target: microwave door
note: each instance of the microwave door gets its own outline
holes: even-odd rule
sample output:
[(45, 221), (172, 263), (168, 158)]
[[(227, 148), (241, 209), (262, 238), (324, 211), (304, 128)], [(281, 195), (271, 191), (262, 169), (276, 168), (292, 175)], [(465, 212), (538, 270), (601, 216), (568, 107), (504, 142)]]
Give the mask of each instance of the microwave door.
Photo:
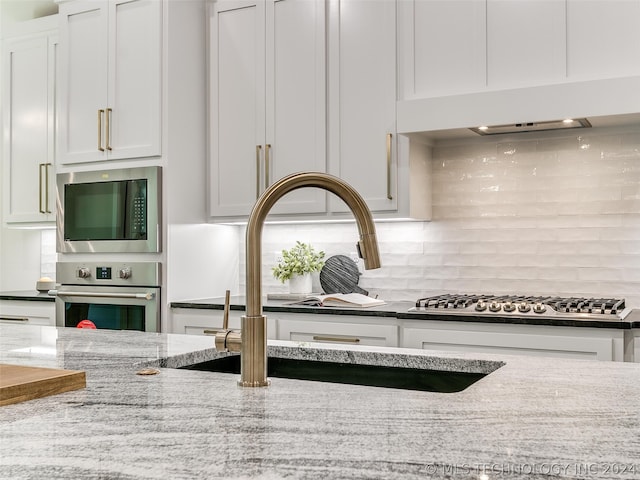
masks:
[(65, 240), (75, 241), (112, 240), (124, 240), (124, 222), (126, 198), (126, 182), (117, 182), (103, 182), (84, 184), (70, 184), (65, 186), (65, 221), (64, 226)]

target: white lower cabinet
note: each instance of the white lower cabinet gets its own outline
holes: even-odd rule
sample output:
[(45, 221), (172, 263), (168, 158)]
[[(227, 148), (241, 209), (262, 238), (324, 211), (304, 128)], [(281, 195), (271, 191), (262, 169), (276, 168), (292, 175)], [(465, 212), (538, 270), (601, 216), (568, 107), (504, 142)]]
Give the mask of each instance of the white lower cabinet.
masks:
[(31, 325), (56, 326), (55, 315), (55, 302), (42, 302), (14, 300), (0, 300), (0, 324)]
[(633, 329), (631, 335), (630, 349), (633, 354), (628, 356), (627, 361), (632, 361), (636, 363), (640, 363), (640, 329)]
[(302, 341), (325, 343), (336, 343), (340, 344), (397, 347), (398, 343), (398, 326), (395, 318), (385, 317), (377, 317), (329, 315), (297, 314), (272, 314), (271, 321), (277, 318), (277, 338), (281, 340)]
[[(288, 341), (412, 348), (442, 352), (487, 353), (586, 359), (605, 361), (634, 361), (640, 364), (640, 329), (628, 330), (600, 328), (504, 324), (399, 319), (392, 317), (384, 317), (353, 315), (307, 314), (266, 311), (268, 338)], [(171, 333), (202, 335), (213, 335), (222, 328), (223, 310), (172, 308), (171, 313)], [(239, 329), (243, 311), (230, 311), (229, 328)]]
[(624, 361), (624, 330), (598, 328), (502, 324), (488, 324), (461, 322), (429, 321), (405, 321), (402, 333), (401, 346), (426, 350), (490, 353), (592, 359), (608, 361)]
[[(170, 331), (173, 333), (199, 335), (210, 335), (214, 336), (218, 331), (222, 329), (223, 321), (223, 310), (202, 309), (180, 308), (173, 308), (171, 311), (171, 327)], [(234, 329), (240, 329), (240, 318), (244, 313), (244, 311), (235, 311), (231, 310), (229, 314), (229, 328)], [(267, 324), (267, 335), (269, 339), (276, 339), (276, 327), (274, 323)]]

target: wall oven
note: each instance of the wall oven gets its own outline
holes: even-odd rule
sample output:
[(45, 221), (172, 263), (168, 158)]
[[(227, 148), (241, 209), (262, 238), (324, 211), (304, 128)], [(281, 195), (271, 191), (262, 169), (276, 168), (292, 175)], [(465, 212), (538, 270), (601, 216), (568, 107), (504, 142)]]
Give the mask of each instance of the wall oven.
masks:
[(65, 173), (57, 174), (57, 251), (62, 253), (81, 252), (107, 252), (112, 253), (135, 252), (161, 252), (161, 166)]
[(154, 262), (58, 262), (56, 268), (57, 281), (60, 285), (57, 291), (56, 302), (56, 322), (58, 326), (75, 327), (84, 320), (89, 320), (98, 328), (122, 330), (137, 330), (151, 332), (160, 332), (161, 263)]

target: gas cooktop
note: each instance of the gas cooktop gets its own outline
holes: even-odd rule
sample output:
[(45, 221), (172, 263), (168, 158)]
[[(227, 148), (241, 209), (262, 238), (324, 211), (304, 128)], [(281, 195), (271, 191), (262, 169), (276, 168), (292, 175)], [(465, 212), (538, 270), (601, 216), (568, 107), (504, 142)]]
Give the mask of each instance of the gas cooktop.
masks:
[(445, 294), (418, 299), (415, 307), (408, 310), (411, 312), (433, 314), (484, 316), (526, 318), (551, 318), (609, 320), (622, 320), (630, 309), (625, 309), (625, 300), (610, 298), (565, 297), (551, 296), (501, 295), (492, 295)]

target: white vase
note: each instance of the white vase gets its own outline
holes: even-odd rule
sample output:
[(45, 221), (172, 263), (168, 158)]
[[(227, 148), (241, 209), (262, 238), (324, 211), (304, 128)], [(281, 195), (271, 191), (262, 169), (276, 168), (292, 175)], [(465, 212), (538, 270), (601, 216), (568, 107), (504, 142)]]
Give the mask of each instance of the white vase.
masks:
[(294, 275), (289, 281), (289, 292), (293, 294), (306, 294), (312, 292), (312, 278), (310, 272), (302, 275)]

